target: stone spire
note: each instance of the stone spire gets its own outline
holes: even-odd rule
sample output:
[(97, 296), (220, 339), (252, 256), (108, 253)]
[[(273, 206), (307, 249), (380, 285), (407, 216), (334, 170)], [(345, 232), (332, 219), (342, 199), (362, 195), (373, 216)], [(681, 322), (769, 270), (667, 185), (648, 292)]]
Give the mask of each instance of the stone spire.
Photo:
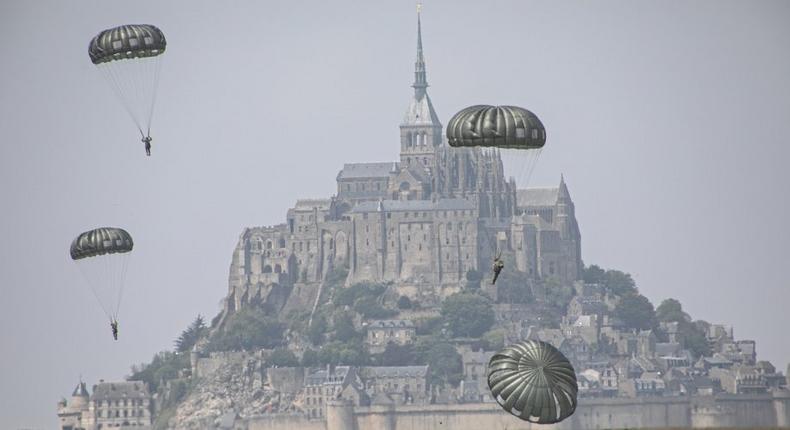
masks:
[(432, 170), (434, 166), (435, 149), (440, 146), (442, 127), (427, 91), (426, 68), (424, 58), (421, 31), (421, 6), (418, 2), (417, 13), (417, 57), (415, 62), (414, 95), (411, 100), (403, 121), (400, 126), (401, 136), (401, 166), (408, 168), (409, 166)]
[(423, 52), (421, 32), (421, 23), (420, 14), (422, 5), (418, 2), (417, 7), (417, 55), (415, 63), (415, 80), (412, 86), (415, 90), (415, 98), (418, 100), (425, 96), (427, 87), (428, 87), (426, 75), (426, 69)]

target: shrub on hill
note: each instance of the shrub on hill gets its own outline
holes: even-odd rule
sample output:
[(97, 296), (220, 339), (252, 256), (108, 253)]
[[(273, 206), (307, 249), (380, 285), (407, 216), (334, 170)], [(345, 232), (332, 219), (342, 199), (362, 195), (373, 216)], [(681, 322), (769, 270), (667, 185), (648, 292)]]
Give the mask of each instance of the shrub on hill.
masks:
[(493, 310), (491, 303), (488, 299), (480, 295), (471, 293), (456, 293), (446, 298), (442, 304), (441, 313), (443, 319), (453, 336), (458, 337), (478, 337), (491, 328), (495, 321)]
[(230, 316), (222, 329), (214, 333), (210, 339), (207, 348), (210, 351), (251, 350), (262, 348), (272, 348), (282, 345), (283, 341), (284, 325), (275, 319), (266, 315), (259, 308), (247, 307)]
[(295, 354), (289, 350), (285, 348), (275, 348), (270, 355), (266, 361), (266, 365), (270, 367), (294, 367), (299, 365), (299, 361)]
[(657, 321), (655, 311), (652, 304), (645, 296), (638, 294), (628, 294), (622, 297), (620, 301), (614, 309), (614, 315), (622, 321), (626, 327), (634, 329), (643, 330), (655, 329), (657, 326)]
[(188, 369), (190, 365), (189, 357), (189, 353), (177, 353), (169, 351), (163, 351), (154, 355), (152, 361), (148, 364), (132, 368), (132, 373), (128, 380), (141, 381), (147, 383), (152, 393), (158, 390), (160, 383), (177, 378), (180, 370)]

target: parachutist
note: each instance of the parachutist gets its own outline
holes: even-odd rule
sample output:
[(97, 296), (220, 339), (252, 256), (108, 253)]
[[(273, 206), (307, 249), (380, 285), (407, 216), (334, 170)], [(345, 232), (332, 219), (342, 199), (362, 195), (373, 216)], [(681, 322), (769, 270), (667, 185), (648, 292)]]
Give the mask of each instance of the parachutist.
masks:
[(111, 326), (112, 334), (114, 338), (114, 340), (118, 340), (118, 321), (113, 319), (110, 324)]
[(501, 254), (494, 259), (493, 270), (494, 274), (492, 282), (492, 285), (494, 285), (496, 281), (499, 276), (501, 271), (504, 267), (504, 263), (501, 259)]
[(152, 139), (150, 136), (145, 136), (147, 137), (142, 138), (142, 142), (144, 143), (146, 152), (146, 155), (149, 156), (151, 155), (150, 151), (151, 147), (151, 143)]

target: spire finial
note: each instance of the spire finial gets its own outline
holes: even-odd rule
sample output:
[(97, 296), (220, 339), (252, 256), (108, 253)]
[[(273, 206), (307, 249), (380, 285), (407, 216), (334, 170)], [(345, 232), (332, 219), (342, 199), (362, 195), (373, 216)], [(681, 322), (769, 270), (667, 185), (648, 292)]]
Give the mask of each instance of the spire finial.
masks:
[(419, 100), (425, 95), (428, 85), (427, 83), (425, 61), (424, 61), (421, 31), (421, 17), (422, 3), (418, 1), (417, 6), (418, 33), (417, 36), (417, 58), (415, 64), (415, 81), (412, 86), (415, 90), (415, 95)]

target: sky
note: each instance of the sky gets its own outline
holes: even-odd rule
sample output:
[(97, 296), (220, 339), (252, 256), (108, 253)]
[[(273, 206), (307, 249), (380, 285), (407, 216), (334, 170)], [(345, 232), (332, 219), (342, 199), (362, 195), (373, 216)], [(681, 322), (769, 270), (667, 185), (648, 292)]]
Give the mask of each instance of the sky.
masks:
[[(411, 97), (416, 44), (416, 19), (414, 1), (191, 1), (82, 2), (5, 0), (0, 3), (0, 206), (2, 210), (0, 260), (0, 411), (4, 428), (55, 428), (57, 400), (69, 395), (78, 381), (120, 380), (131, 367), (172, 346), (174, 338), (199, 314), (214, 317), (225, 294), (232, 251), (244, 226), (280, 224), (297, 198), (327, 197), (335, 192), (335, 176), (345, 162), (395, 161), (399, 153), (399, 126)], [(515, 104), (537, 113), (547, 129), (548, 141), (530, 183), (554, 187), (563, 173), (574, 201), (581, 230), (583, 262), (632, 273), (641, 292), (656, 303), (673, 296), (695, 318), (734, 326), (735, 338), (757, 340), (757, 354), (784, 371), (790, 360), (788, 260), (788, 140), (790, 125), (790, 3), (781, 1), (598, 1), (594, 2), (425, 0), (421, 16), (430, 95), (443, 125), (460, 108), (474, 104)], [(99, 30), (127, 23), (152, 23), (168, 36), (153, 124), (153, 157), (146, 157), (135, 127), (87, 56), (87, 43)], [(136, 238), (122, 310), (121, 340), (113, 342), (104, 316), (67, 253), (77, 233), (102, 225), (123, 226)]]

